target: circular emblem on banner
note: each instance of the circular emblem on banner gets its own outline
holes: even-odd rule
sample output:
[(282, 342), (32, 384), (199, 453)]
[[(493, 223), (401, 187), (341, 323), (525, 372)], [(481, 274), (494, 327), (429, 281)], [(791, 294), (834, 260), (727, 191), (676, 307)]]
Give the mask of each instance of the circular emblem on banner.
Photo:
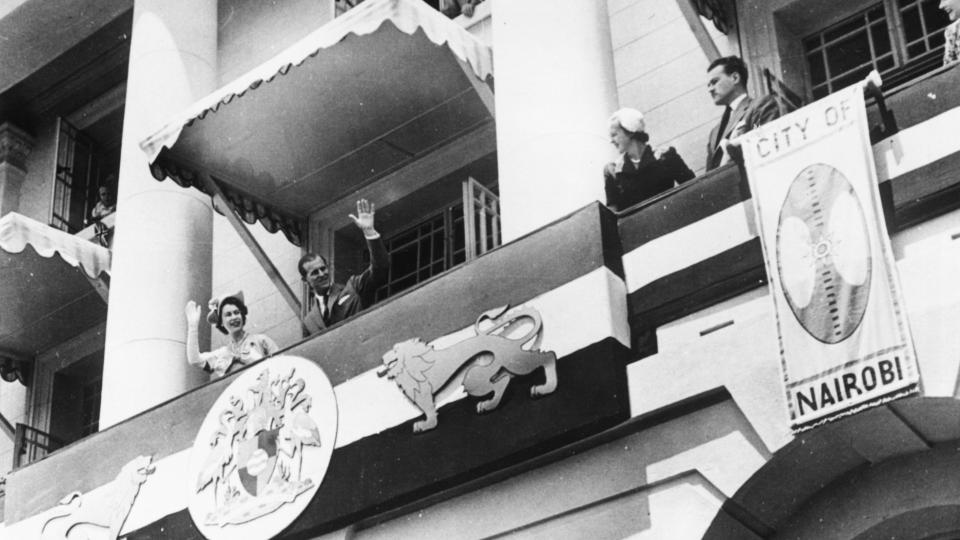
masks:
[(317, 364), (300, 357), (279, 356), (260, 363), (244, 372), (226, 388), (208, 412), (195, 440), (187, 473), (188, 507), (193, 521), (207, 539), (243, 538), (248, 539), (270, 538), (281, 531), (300, 515), (320, 486), (331, 458), (337, 431), (337, 407), (332, 385)]
[(802, 327), (817, 340), (830, 344), (839, 343), (853, 334), (863, 320), (869, 296), (872, 262), (868, 231), (864, 212), (853, 186), (839, 170), (823, 163), (806, 166), (792, 182), (779, 216), (776, 247), (778, 276), (790, 309)]

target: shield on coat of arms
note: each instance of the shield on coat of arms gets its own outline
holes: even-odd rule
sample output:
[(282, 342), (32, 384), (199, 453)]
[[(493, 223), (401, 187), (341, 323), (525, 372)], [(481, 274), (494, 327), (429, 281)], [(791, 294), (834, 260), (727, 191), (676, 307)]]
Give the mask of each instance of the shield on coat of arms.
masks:
[(256, 496), (263, 493), (272, 478), (277, 463), (277, 439), (280, 429), (262, 430), (253, 437), (240, 442), (238, 450), (239, 476), (242, 485), (249, 494)]

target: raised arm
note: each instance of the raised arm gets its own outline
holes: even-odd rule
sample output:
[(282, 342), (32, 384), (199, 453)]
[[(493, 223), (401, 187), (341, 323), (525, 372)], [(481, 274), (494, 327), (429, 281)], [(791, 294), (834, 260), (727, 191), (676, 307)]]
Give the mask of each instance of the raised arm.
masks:
[(389, 271), (389, 257), (380, 235), (374, 227), (375, 217), (375, 205), (361, 198), (357, 203), (357, 215), (348, 215), (356, 226), (363, 232), (370, 257), (370, 265), (363, 273), (358, 276), (357, 287), (360, 293), (364, 295), (369, 294), (386, 281)]
[(206, 362), (201, 357), (199, 349), (198, 328), (201, 310), (200, 306), (191, 300), (186, 305), (184, 310), (187, 322), (186, 350), (187, 360), (189, 364), (202, 368), (205, 367)]

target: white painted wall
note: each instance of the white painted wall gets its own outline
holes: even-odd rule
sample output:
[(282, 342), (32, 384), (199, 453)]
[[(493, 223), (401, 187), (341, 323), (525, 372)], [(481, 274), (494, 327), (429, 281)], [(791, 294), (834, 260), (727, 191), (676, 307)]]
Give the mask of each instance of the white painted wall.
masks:
[[(637, 108), (644, 113), (652, 145), (673, 145), (690, 168), (698, 175), (704, 171), (709, 130), (719, 121), (723, 109), (715, 106), (706, 91), (706, 73), (709, 62), (675, 1), (649, 0), (608, 0), (608, 8), (620, 106)], [(706, 24), (722, 54), (732, 54), (736, 45), (714, 30), (711, 23)], [(603, 181), (598, 170), (597, 181)]]
[(314, 30), (333, 19), (333, 0), (219, 0), (218, 5), (218, 76), (220, 87), (279, 53)]
[[(222, 215), (215, 214), (213, 230), (213, 251), (212, 292), (214, 296), (233, 293), (242, 289), (249, 310), (247, 332), (268, 334), (281, 348), (297, 343), (302, 338), (299, 320), (280, 295), (278, 291), (239, 236)], [(297, 268), (297, 262), (301, 254), (300, 248), (289, 243), (282, 233), (271, 234), (258, 223), (247, 227), (275, 265), (296, 295), (300, 295), (302, 283)], [(226, 345), (228, 338), (213, 328), (211, 332), (211, 349)], [(196, 299), (205, 308), (208, 299)]]
[[(17, 423), (24, 423), (29, 424), (27, 417), (27, 388), (18, 382), (0, 382), (0, 413), (15, 427)], [(0, 476), (11, 470), (13, 463), (13, 451), (14, 443), (12, 439), (0, 434)]]
[[(226, 84), (287, 48), (333, 18), (333, 0), (221, 0), (218, 4), (218, 71), (219, 85)], [(247, 324), (247, 331), (268, 334), (281, 348), (294, 344), (302, 338), (299, 321), (240, 238), (223, 216), (215, 213), (213, 231), (213, 257), (212, 292), (214, 296), (243, 290), (250, 313)], [(288, 242), (282, 233), (270, 234), (258, 223), (247, 226), (298, 297), (301, 292), (301, 283), (296, 264), (302, 251)], [(226, 337), (212, 329), (210, 349), (226, 344)], [(208, 299), (197, 299), (204, 307)]]
[(637, 433), (626, 433), (621, 437), (563, 460), (509, 478), (498, 483), (410, 513), (354, 534), (358, 540), (403, 538), (444, 539), (500, 536), (529, 538), (658, 539), (700, 539), (724, 500), (770, 457), (748, 423), (733, 402), (727, 401)]
[[(673, 145), (695, 173), (703, 173), (706, 156), (706, 144), (710, 129), (719, 121), (723, 110), (713, 105), (706, 91), (706, 72), (709, 62), (685, 20), (675, 0), (666, 2), (655, 0), (607, 0), (619, 100), (620, 106), (636, 108), (644, 112), (653, 145)], [(457, 17), (456, 21), (485, 43), (491, 43), (491, 19), (488, 0), (479, 6), (473, 18)], [(703, 22), (722, 55), (739, 54), (737, 36), (726, 36), (718, 32), (708, 20)], [(598, 171), (597, 182), (603, 181)], [(598, 122), (606, 123), (605, 117)]]

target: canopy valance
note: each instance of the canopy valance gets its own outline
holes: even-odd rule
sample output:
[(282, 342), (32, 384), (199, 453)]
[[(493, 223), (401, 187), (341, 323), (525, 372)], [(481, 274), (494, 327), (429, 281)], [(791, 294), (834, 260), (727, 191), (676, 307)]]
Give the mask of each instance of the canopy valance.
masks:
[(180, 184), (211, 191), (199, 169), (214, 179), (226, 198), (247, 222), (261, 221), (270, 231), (282, 230), (295, 245), (302, 241), (301, 225), (311, 213), (427, 153), (491, 121), (492, 54), (490, 48), (420, 0), (369, 0), (330, 22), (280, 54), (189, 107), (140, 144), (150, 159), (153, 175), (159, 179), (170, 177)]

